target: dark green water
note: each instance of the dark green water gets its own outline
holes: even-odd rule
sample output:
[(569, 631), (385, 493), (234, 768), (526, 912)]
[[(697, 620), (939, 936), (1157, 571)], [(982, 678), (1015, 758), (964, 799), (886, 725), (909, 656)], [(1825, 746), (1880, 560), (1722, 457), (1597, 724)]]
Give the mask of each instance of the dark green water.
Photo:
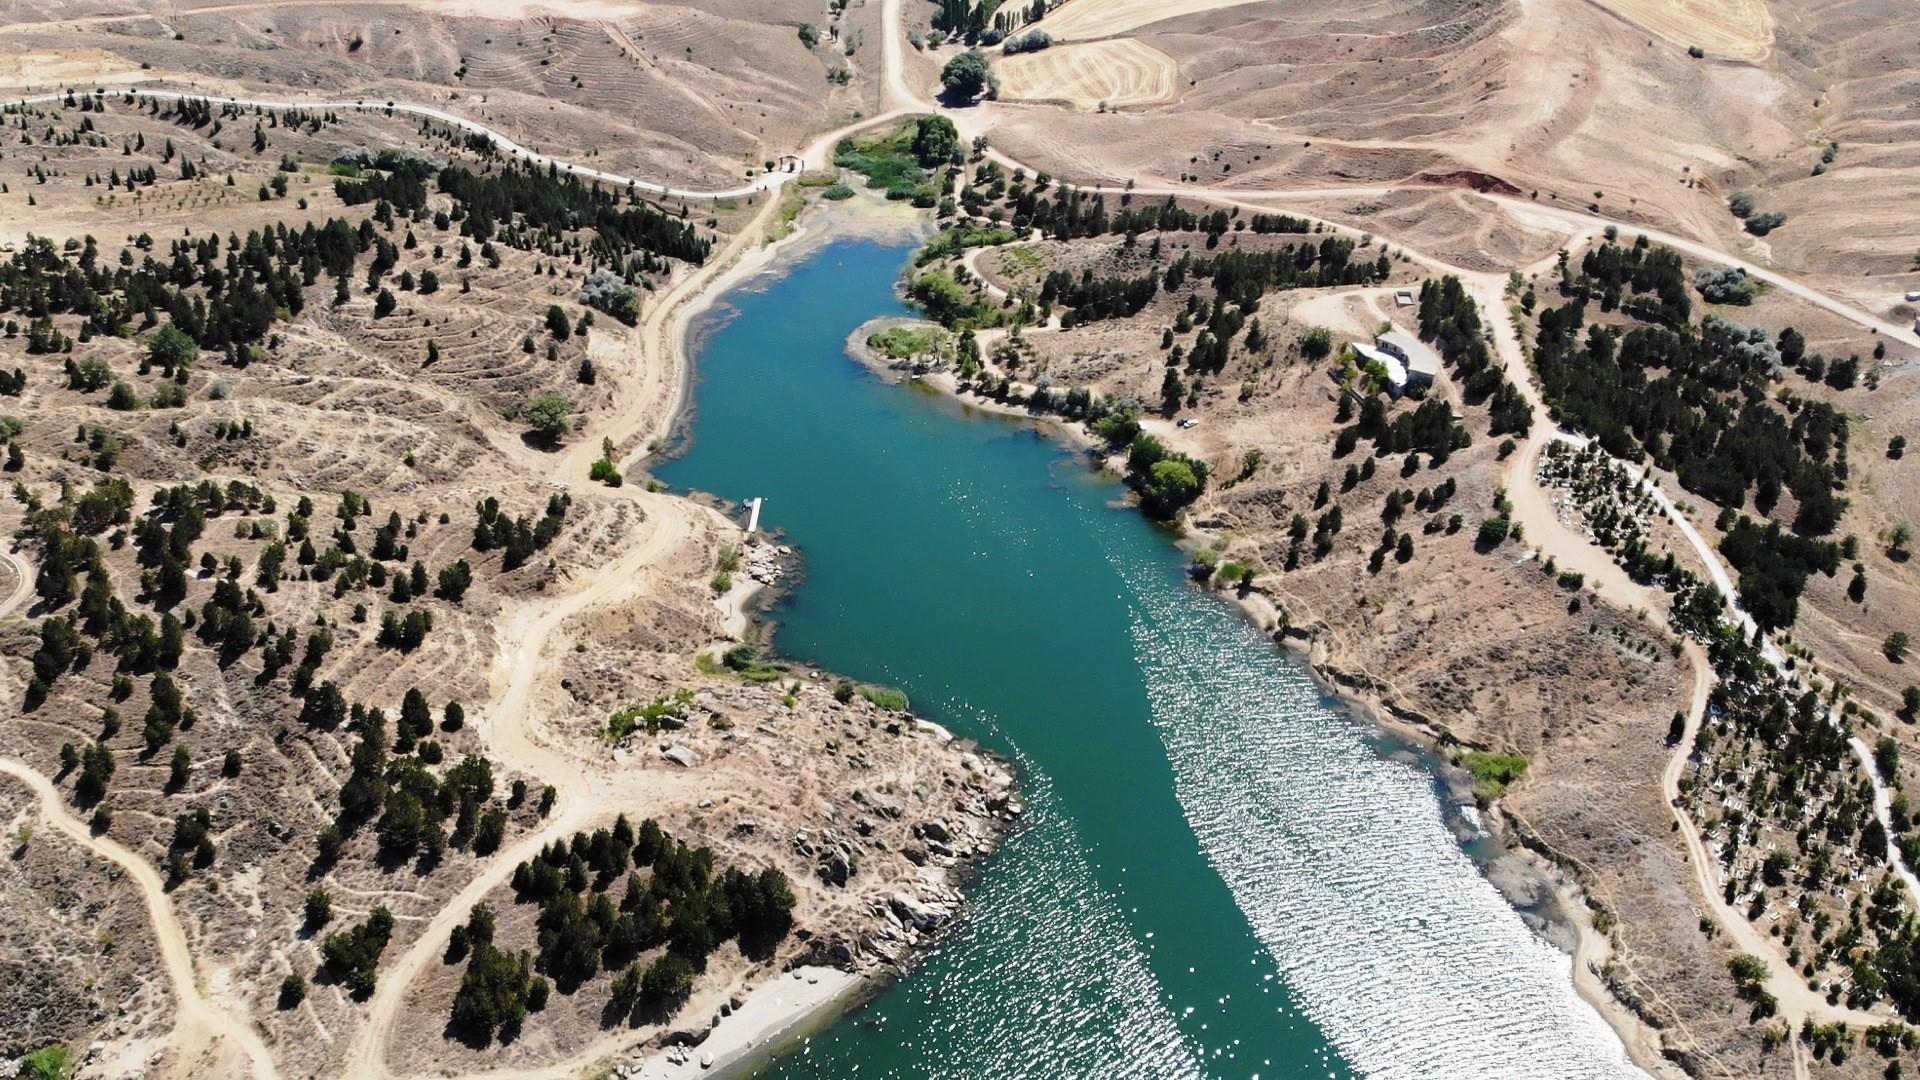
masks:
[(658, 473), (667, 483), (736, 500), (766, 496), (762, 527), (782, 529), (805, 555), (806, 579), (778, 614), (780, 652), (854, 677), (903, 687), (921, 713), (1016, 760), (1031, 813), (978, 883), (967, 918), (936, 953), (874, 1002), (785, 1054), (768, 1071), (786, 1077), (1240, 1076), (1613, 1076), (1629, 1074), (1618, 1041), (1572, 993), (1566, 959), (1533, 935), (1479, 874), (1445, 824), (1432, 777), (1414, 755), (1379, 740), (1324, 699), (1304, 673), (1219, 601), (1187, 586), (1169, 540), (1118, 502), (1123, 490), (1027, 423), (980, 414), (909, 385), (888, 385), (842, 354), (847, 333), (869, 318), (903, 311), (892, 290), (908, 248), (848, 239), (736, 292), (696, 332), (693, 445)]

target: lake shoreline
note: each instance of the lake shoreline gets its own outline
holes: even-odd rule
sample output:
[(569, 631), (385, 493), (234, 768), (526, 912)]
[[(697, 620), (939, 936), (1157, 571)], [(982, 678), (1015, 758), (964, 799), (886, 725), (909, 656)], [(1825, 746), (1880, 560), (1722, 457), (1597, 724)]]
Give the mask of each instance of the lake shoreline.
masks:
[[(1573, 987), (1619, 1037), (1633, 1063), (1654, 1076), (1674, 1075), (1671, 1064), (1661, 1052), (1657, 1032), (1626, 1002), (1611, 991), (1602, 972), (1613, 950), (1611, 940), (1594, 925), (1588, 896), (1572, 869), (1497, 802), (1480, 810), (1482, 834), (1498, 846), (1498, 856), (1477, 852), (1461, 837), (1462, 847), (1535, 933), (1567, 955)], [(1462, 786), (1462, 773), (1444, 753), (1448, 746), (1487, 749), (1460, 738), (1443, 723), (1401, 707), (1370, 685), (1371, 680), (1331, 665), (1323, 644), (1314, 630), (1282, 625), (1271, 597), (1259, 590), (1247, 593), (1208, 587), (1208, 591), (1233, 604), (1243, 616), (1284, 650), (1296, 656), (1321, 690), (1360, 722), (1433, 758), (1452, 777), (1436, 773), (1436, 783), (1453, 791)], [(986, 397), (947, 367), (882, 356), (867, 343), (869, 335), (893, 326), (938, 327), (924, 318), (888, 316), (863, 322), (847, 339), (847, 356), (886, 379), (912, 381), (969, 408), (1031, 422), (1042, 432), (1088, 454), (1098, 467), (1113, 472), (1114, 454), (1082, 424), (1018, 404)], [(1201, 534), (1182, 531), (1175, 545), (1192, 552)], [(1527, 902), (1544, 891), (1547, 904)], [(1443, 799), (1443, 817), (1454, 818)]]
[[(1491, 812), (1488, 832), (1507, 860), (1528, 866), (1531, 877), (1555, 900), (1552, 925), (1565, 932), (1557, 936), (1533, 929), (1569, 955), (1574, 988), (1604, 1019), (1637, 1065), (1657, 1074), (1665, 1071), (1643, 1022), (1606, 989), (1592, 966), (1603, 960), (1609, 945), (1586, 917), (1585, 898), (1576, 885), (1531, 849), (1496, 805)], [(683, 391), (673, 419), (675, 454), (685, 452), (693, 412), (692, 387), (697, 374), (691, 359), (699, 344), (697, 318), (723, 303), (724, 295), (765, 275), (780, 275), (823, 244), (844, 238), (871, 236), (860, 205), (828, 207), (818, 199), (802, 213), (792, 234), (745, 255), (677, 313), (672, 340)], [(1458, 741), (1445, 726), (1424, 717), (1407, 717), (1389, 701), (1315, 656), (1313, 637), (1296, 630), (1277, 633), (1270, 604), (1257, 592), (1250, 597), (1231, 597), (1247, 619), (1288, 651), (1297, 653), (1321, 690), (1369, 728), (1437, 757)], [(1083, 426), (1011, 403), (982, 397), (948, 371), (912, 371), (912, 365), (878, 356), (865, 343), (866, 336), (882, 326), (908, 324), (913, 320), (888, 316), (865, 322), (847, 338), (846, 357), (893, 381), (909, 379), (965, 407), (1033, 423), (1050, 437), (1086, 452), (1094, 467), (1112, 470), (1103, 446)], [(814, 1021), (856, 1010), (912, 968), (911, 957), (895, 970), (862, 974), (828, 1000), (794, 1013), (782, 1033), (735, 1066), (743, 1070), (793, 1043), (802, 1029), (813, 1030)], [(770, 638), (774, 623), (771, 617), (791, 583), (784, 579), (779, 585), (759, 586), (753, 591), (750, 617), (758, 633)], [(1531, 913), (1501, 887), (1501, 894), (1525, 917)], [(1499, 889), (1484, 860), (1468, 849), (1469, 854)], [(924, 239), (925, 228), (911, 231)]]
[[(964, 900), (951, 919), (898, 956), (861, 970), (811, 964), (796, 965), (747, 990), (693, 1044), (683, 1027), (634, 1049), (612, 1074), (672, 1078), (750, 1076), (776, 1055), (878, 997), (939, 945), (967, 915)], [(637, 452), (639, 466), (683, 456), (691, 449), (698, 373), (693, 358), (718, 322), (709, 318), (731, 293), (785, 273), (824, 245), (851, 235), (904, 238), (923, 243), (929, 232), (921, 216), (865, 193), (840, 203), (814, 198), (785, 234), (739, 253), (687, 296), (671, 301), (661, 345), (672, 388), (660, 436)], [(773, 584), (754, 582), (723, 597), (731, 627), (743, 640), (770, 645), (778, 624), (773, 614), (804, 573), (795, 567)], [(1003, 814), (988, 850), (956, 864), (951, 871), (952, 887), (964, 896), (1021, 823), (1018, 813)], [(915, 720), (1014, 775), (1017, 806), (1018, 778), (1014, 763), (917, 716)], [(689, 492), (681, 496), (704, 505), (732, 508), (738, 504), (711, 492)], [(750, 228), (763, 234), (768, 214), (764, 212)], [(814, 664), (804, 668), (821, 678), (833, 677)]]
[[(1673, 1068), (1661, 1051), (1655, 1030), (1608, 986), (1603, 971), (1613, 950), (1611, 940), (1594, 924), (1587, 894), (1576, 878), (1577, 869), (1567, 866), (1498, 801), (1479, 810), (1483, 834), (1498, 846), (1500, 855), (1490, 858), (1475, 852), (1463, 839), (1462, 845), (1487, 877), (1530, 926), (1536, 917), (1558, 934), (1533, 926), (1534, 931), (1568, 956), (1573, 987), (1620, 1038), (1632, 1062), (1653, 1076), (1675, 1076)], [(1246, 619), (1299, 660), (1322, 690), (1359, 721), (1429, 754), (1453, 776), (1436, 775), (1436, 781), (1451, 788), (1468, 787), (1464, 772), (1445, 758), (1449, 746), (1480, 748), (1430, 717), (1402, 708), (1372, 685), (1371, 678), (1343, 670), (1328, 661), (1324, 644), (1313, 629), (1281, 625), (1269, 596), (1257, 590), (1241, 596), (1237, 590), (1208, 589), (1234, 605)], [(1527, 903), (1509, 873), (1523, 874), (1523, 881), (1545, 891), (1552, 900), (1546, 915)]]

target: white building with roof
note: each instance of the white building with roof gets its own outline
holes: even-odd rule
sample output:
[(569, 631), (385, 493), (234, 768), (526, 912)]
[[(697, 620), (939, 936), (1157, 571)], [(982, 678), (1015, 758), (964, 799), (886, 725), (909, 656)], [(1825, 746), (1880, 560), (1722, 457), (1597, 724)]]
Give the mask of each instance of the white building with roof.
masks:
[(1433, 349), (1408, 332), (1393, 327), (1378, 336), (1373, 344), (1354, 342), (1351, 347), (1363, 365), (1377, 365), (1383, 372), (1388, 390), (1397, 397), (1410, 386), (1431, 386), (1437, 378), (1440, 370), (1440, 359)]
[(1405, 368), (1408, 385), (1432, 385), (1438, 377), (1440, 370), (1440, 360), (1435, 350), (1411, 334), (1396, 327), (1377, 337), (1377, 344), (1380, 349), (1399, 358)]
[(1350, 347), (1359, 358), (1363, 367), (1379, 367), (1383, 372), (1383, 378), (1391, 394), (1398, 396), (1405, 390), (1408, 380), (1407, 368), (1399, 357), (1383, 348), (1354, 341)]

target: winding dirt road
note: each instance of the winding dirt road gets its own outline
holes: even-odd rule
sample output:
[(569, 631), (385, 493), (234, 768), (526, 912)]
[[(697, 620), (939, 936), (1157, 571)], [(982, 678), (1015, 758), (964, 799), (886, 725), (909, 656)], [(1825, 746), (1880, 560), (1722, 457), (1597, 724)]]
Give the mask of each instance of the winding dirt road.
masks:
[(33, 570), (24, 558), (13, 552), (0, 551), (0, 561), (4, 561), (9, 567), (14, 580), (5, 597), (0, 599), (0, 618), (5, 618), (26, 605), (31, 594), (33, 579)]
[[(543, 827), (500, 852), (442, 909), (383, 976), (347, 1058), (351, 1076), (384, 1076), (395, 1027), (410, 987), (472, 905), (506, 879), (514, 866), (551, 839), (657, 797), (679, 774), (644, 770), (615, 774), (549, 739), (534, 716), (544, 656), (566, 619), (594, 607), (622, 602), (646, 587), (659, 560), (693, 533), (698, 509), (681, 500), (624, 488), (647, 515), (632, 548), (578, 582), (570, 594), (521, 606), (507, 620), (494, 673), (494, 703), (475, 723), (491, 754), (558, 787), (561, 797)], [(200, 990), (184, 932), (152, 864), (109, 838), (95, 837), (64, 808), (52, 783), (22, 763), (0, 758), (0, 770), (32, 787), (48, 821), (69, 838), (126, 869), (143, 892), (179, 1006), (173, 1041), (179, 1062), (194, 1067), (276, 1076), (269, 1050), (247, 1021), (212, 1001)], [(754, 219), (708, 265), (680, 280), (653, 306), (643, 324), (639, 354), (622, 409), (594, 433), (636, 444), (622, 464), (642, 456), (678, 413), (687, 377), (678, 344), (698, 304), (725, 285), (760, 241), (778, 200), (768, 199)], [(1662, 775), (1662, 787), (1676, 813), (1704, 900), (1723, 930), (1746, 951), (1770, 960), (1768, 986), (1787, 1013), (1868, 1025), (1880, 1017), (1833, 1006), (1809, 992), (1760, 932), (1720, 900), (1709, 859), (1690, 820), (1677, 806), (1677, 784), (1712, 681), (1703, 657), (1695, 656), (1696, 683), (1687, 736)], [(582, 177), (663, 196), (696, 199), (737, 198), (776, 190), (796, 174), (766, 172), (743, 186), (711, 191), (682, 189), (566, 162), (522, 146), (494, 129), (439, 108), (395, 102), (247, 99), (138, 89), (135, 98), (199, 98), (246, 107), (377, 111), (416, 116), (489, 137), (502, 152)], [(1509, 197), (1480, 195), (1486, 202), (1519, 219), (1554, 222), (1581, 236), (1613, 224), (1705, 261), (1743, 269), (1750, 275), (1899, 343), (1920, 349), (1917, 335), (1781, 275), (1681, 236)], [(1578, 566), (1619, 602), (1649, 598), (1579, 534), (1559, 524), (1532, 479), (1532, 458), (1549, 438), (1575, 438), (1551, 429), (1540, 408), (1540, 428), (1507, 475), (1529, 537), (1564, 565)], [(824, 164), (841, 136), (919, 112), (947, 111), (966, 134), (981, 131), (986, 112), (941, 110), (907, 85), (900, 0), (885, 0), (883, 10), (882, 113), (816, 139), (803, 156), (809, 164)], [(1082, 191), (1190, 198), (1258, 210), (1278, 201), (1384, 195), (1412, 187), (1399, 185), (1260, 190), (1173, 186), (1095, 187)], [(1501, 298), (1501, 277), (1468, 271), (1407, 249), (1410, 259), (1469, 281), (1495, 330), (1496, 344), (1514, 382), (1537, 407), (1540, 401)], [(1736, 595), (1715, 553), (1669, 501), (1666, 508), (1731, 601)], [(584, 438), (555, 462), (555, 477), (577, 482), (597, 452), (598, 439)], [(1886, 791), (1857, 737), (1854, 746), (1885, 810)], [(0, 615), (19, 605), (28, 579), (0, 607)], [(49, 94), (8, 102), (23, 105), (59, 101), (65, 96)], [(996, 151), (989, 154), (1005, 166), (1037, 171)], [(1920, 895), (1910, 871), (1896, 863), (1905, 881)]]
[(413, 982), (443, 951), (451, 930), (465, 922), (472, 907), (509, 878), (514, 867), (550, 842), (623, 812), (643, 810), (691, 790), (697, 780), (686, 772), (651, 769), (610, 770), (604, 756), (579, 753), (547, 730), (539, 720), (537, 704), (551, 642), (567, 621), (580, 613), (643, 595), (656, 585), (658, 564), (694, 534), (696, 515), (711, 513), (687, 501), (662, 494), (624, 488), (647, 515), (635, 542), (617, 557), (579, 579), (569, 594), (523, 602), (505, 621), (491, 679), (490, 705), (472, 723), (490, 755), (557, 789), (556, 805), (538, 829), (492, 856), (462, 890), (449, 900), (396, 960), (385, 967), (345, 1061), (346, 1073), (358, 1077), (391, 1076), (387, 1063), (396, 1028)]
[(1767, 964), (1766, 990), (1774, 996), (1790, 1029), (1797, 1029), (1800, 1019), (1811, 1016), (1817, 1023), (1841, 1022), (1866, 1028), (1885, 1021), (1887, 1017), (1828, 1003), (1824, 995), (1809, 988), (1777, 943), (1726, 901), (1717, 863), (1680, 800), (1680, 783), (1691, 757), (1693, 743), (1703, 721), (1714, 680), (1711, 666), (1700, 644), (1689, 640), (1685, 647), (1696, 676), (1684, 730), (1661, 777), (1662, 793), (1676, 821), (1704, 908), (1738, 951), (1757, 957)]
[(42, 818), (73, 843), (121, 868), (139, 890), (147, 908), (163, 966), (175, 1000), (175, 1022), (169, 1041), (175, 1053), (172, 1074), (177, 1077), (250, 1075), (269, 1078), (277, 1075), (271, 1054), (246, 1015), (215, 1002), (201, 988), (185, 934), (155, 866), (107, 835), (97, 835), (68, 811), (57, 788), (46, 777), (19, 761), (0, 757), (0, 771), (26, 785), (38, 799)]

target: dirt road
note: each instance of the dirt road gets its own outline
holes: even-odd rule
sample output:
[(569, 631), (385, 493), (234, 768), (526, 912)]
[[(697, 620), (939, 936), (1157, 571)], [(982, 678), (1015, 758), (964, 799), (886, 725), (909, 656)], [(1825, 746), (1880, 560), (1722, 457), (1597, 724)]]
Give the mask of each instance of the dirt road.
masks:
[(1702, 647), (1690, 640), (1685, 646), (1695, 679), (1684, 731), (1661, 777), (1663, 796), (1673, 813), (1705, 909), (1736, 950), (1762, 959), (1768, 967), (1765, 989), (1777, 999), (1781, 1014), (1790, 1029), (1797, 1029), (1802, 1018), (1811, 1017), (1817, 1023), (1839, 1022), (1868, 1028), (1885, 1021), (1887, 1017), (1828, 1003), (1824, 994), (1811, 990), (1775, 941), (1724, 900), (1724, 886), (1711, 851), (1707, 849), (1690, 815), (1681, 807), (1679, 784), (1689, 761), (1694, 741), (1704, 717), (1713, 682), (1712, 668)]
[(0, 551), (0, 562), (6, 563), (9, 568), (11, 580), (5, 597), (0, 599), (0, 618), (4, 618), (19, 610), (23, 610), (32, 594), (33, 570), (24, 558), (12, 552)]
[(618, 557), (580, 579), (573, 590), (558, 599), (545, 596), (518, 606), (506, 619), (492, 675), (491, 704), (472, 720), (491, 757), (533, 774), (539, 784), (553, 785), (558, 794), (553, 810), (538, 830), (492, 856), (460, 892), (449, 900), (399, 958), (384, 970), (345, 1063), (349, 1076), (385, 1076), (393, 1034), (413, 980), (442, 952), (452, 929), (465, 922), (473, 905), (508, 879), (514, 867), (550, 842), (623, 812), (641, 812), (670, 798), (693, 783), (688, 773), (641, 769), (611, 770), (604, 756), (579, 753), (542, 725), (537, 704), (543, 678), (552, 670), (546, 659), (555, 634), (576, 614), (643, 596), (657, 584), (655, 566), (695, 532), (695, 516), (710, 512), (672, 496), (635, 490), (634, 497), (647, 515), (635, 542)]
[(68, 840), (120, 867), (139, 890), (147, 908), (163, 966), (175, 997), (175, 1024), (169, 1039), (173, 1052), (171, 1077), (249, 1075), (270, 1078), (278, 1075), (267, 1046), (244, 1014), (214, 1001), (202, 991), (183, 928), (166, 893), (163, 880), (151, 863), (108, 836), (95, 834), (68, 811), (57, 788), (47, 778), (21, 762), (0, 757), (0, 772), (24, 783), (38, 799), (42, 817)]
[[(136, 98), (166, 101), (205, 100), (214, 104), (279, 110), (292, 109), (380, 112), (421, 117), (443, 123), (457, 129), (489, 138), (497, 151), (525, 160), (534, 165), (551, 165), (560, 172), (665, 197), (710, 200), (737, 198), (779, 188), (797, 174), (783, 171), (764, 172), (747, 184), (723, 190), (682, 189), (568, 162), (524, 147), (500, 132), (478, 122), (431, 106), (389, 101), (272, 100), (142, 89), (107, 94), (110, 99), (126, 94)], [(65, 94), (43, 94), (0, 102), (11, 107), (56, 103), (64, 100)]]

